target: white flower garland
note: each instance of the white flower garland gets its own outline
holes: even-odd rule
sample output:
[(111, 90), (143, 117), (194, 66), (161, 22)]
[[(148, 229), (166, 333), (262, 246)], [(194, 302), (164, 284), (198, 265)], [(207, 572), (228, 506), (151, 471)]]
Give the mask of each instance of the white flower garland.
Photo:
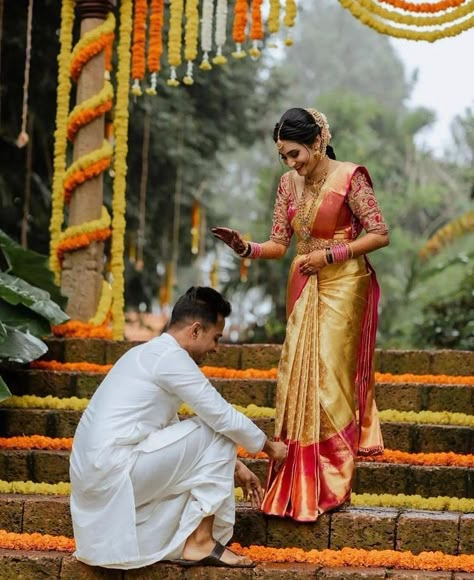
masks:
[(214, 0), (204, 0), (203, 3), (201, 29), (201, 48), (203, 52), (203, 56), (200, 69), (205, 70), (209, 70), (213, 67), (209, 61), (209, 53), (212, 49), (212, 35), (214, 11)]
[(227, 58), (222, 53), (222, 48), (225, 44), (226, 40), (226, 32), (228, 8), (227, 0), (217, 0), (216, 13), (215, 38), (215, 43), (217, 47), (216, 55), (213, 60), (213, 64), (223, 64), (227, 63)]

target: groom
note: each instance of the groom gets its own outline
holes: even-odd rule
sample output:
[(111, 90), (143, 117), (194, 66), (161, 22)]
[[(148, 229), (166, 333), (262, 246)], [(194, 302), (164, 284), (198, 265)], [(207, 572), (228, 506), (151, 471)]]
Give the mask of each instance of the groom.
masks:
[[(224, 547), (232, 536), (235, 518), (234, 479), (242, 486), (255, 507), (261, 504), (263, 492), (257, 477), (236, 458), (236, 444), (253, 453), (263, 450), (278, 463), (286, 458), (286, 445), (281, 442), (271, 442), (253, 422), (226, 402), (197, 367), (209, 352), (216, 352), (231, 306), (217, 291), (206, 287), (192, 287), (176, 302), (166, 333), (132, 349), (119, 359), (98, 388), (81, 419), (74, 437), (70, 471), (72, 487), (71, 510), (77, 549), (74, 556), (86, 564), (123, 569), (139, 568), (158, 561), (173, 559), (186, 566), (202, 565), (249, 567), (254, 563)], [(182, 401), (191, 406), (197, 416), (180, 421), (177, 413)]]

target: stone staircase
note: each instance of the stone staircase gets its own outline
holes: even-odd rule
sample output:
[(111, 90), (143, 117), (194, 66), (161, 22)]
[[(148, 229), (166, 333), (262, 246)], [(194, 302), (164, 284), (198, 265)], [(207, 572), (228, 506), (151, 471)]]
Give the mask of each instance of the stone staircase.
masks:
[[(340, 549), (348, 547), (370, 550), (393, 550), (414, 552), (437, 551), (451, 555), (474, 554), (474, 514), (387, 507), (348, 507), (320, 517), (316, 523), (302, 524), (276, 518), (269, 518), (243, 504), (238, 504), (234, 540), (243, 546), (258, 545), (280, 548), (299, 547), (307, 550)], [(474, 576), (463, 572), (445, 571), (410, 571), (379, 567), (372, 568), (354, 567), (337, 568), (287, 562), (259, 564), (255, 570), (238, 570), (199, 568), (187, 570), (167, 564), (159, 564), (140, 570), (125, 572), (86, 567), (75, 561), (71, 555), (58, 552), (30, 552), (0, 549), (0, 580), (48, 578), (54, 579), (107, 578), (214, 579), (272, 578), (283, 580), (296, 578), (371, 579), (391, 578), (401, 580), (428, 578), (459, 580)], [(474, 498), (474, 471), (471, 466), (435, 465), (361, 461), (358, 465), (353, 489), (355, 493), (420, 495), (425, 498), (439, 496)], [(11, 493), (0, 494), (0, 528), (10, 532), (50, 534), (72, 537), (68, 497)], [(377, 400), (379, 409), (445, 411), (474, 414), (474, 387), (460, 384), (390, 383), (377, 383)], [(386, 448), (413, 453), (452, 452), (459, 454), (472, 453), (474, 448), (474, 429), (470, 427), (433, 424), (383, 421), (382, 428)], [(10, 368), (1, 371), (15, 395), (27, 395), (90, 398), (102, 378), (102, 374)], [(455, 351), (379, 351), (376, 356), (376, 369), (382, 373), (464, 376), (474, 375), (474, 353)], [(68, 482), (68, 451), (36, 449), (0, 449), (0, 481)], [(77, 411), (50, 409), (12, 408), (0, 406), (0, 438), (24, 435), (44, 435), (50, 437), (72, 437), (81, 413)], [(82, 361), (99, 364), (112, 364), (123, 352), (135, 344), (99, 340), (51, 339), (47, 359), (61, 361)], [(267, 369), (277, 366), (281, 348), (277, 345), (223, 346), (205, 361), (206, 365), (242, 369)], [(235, 404), (274, 407), (276, 381), (267, 379), (212, 379), (213, 383), (226, 399)], [(263, 459), (244, 459), (264, 482), (267, 462)], [(267, 434), (273, 434), (273, 419), (260, 418), (255, 420)]]

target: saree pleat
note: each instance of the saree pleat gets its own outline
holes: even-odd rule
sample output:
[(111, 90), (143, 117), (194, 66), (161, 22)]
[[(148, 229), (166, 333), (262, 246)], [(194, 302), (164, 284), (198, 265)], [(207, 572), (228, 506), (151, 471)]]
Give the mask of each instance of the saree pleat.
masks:
[[(340, 505), (350, 498), (356, 455), (379, 453), (383, 446), (374, 398), (373, 370), (372, 366), (377, 318), (378, 288), (373, 270), (365, 258), (361, 257), (326, 266), (315, 275), (309, 277), (299, 274), (297, 255), (290, 269), (287, 294), (287, 328), (278, 370), (275, 428), (275, 438), (288, 443), (288, 457), (278, 472), (271, 461), (262, 511), (270, 515), (293, 518), (298, 521), (315, 521), (319, 515)], [(328, 215), (337, 204), (334, 191), (322, 193), (314, 214)], [(298, 223), (294, 229), (298, 234)]]

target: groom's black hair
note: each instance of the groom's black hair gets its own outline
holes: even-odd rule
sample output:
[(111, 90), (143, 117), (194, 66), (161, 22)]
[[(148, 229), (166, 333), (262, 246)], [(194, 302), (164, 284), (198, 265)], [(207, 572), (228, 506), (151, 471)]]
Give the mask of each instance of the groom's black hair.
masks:
[(188, 289), (185, 294), (178, 299), (172, 311), (169, 327), (191, 319), (197, 319), (205, 323), (216, 324), (220, 314), (225, 319), (231, 312), (231, 304), (217, 291), (209, 287), (193, 286)]

